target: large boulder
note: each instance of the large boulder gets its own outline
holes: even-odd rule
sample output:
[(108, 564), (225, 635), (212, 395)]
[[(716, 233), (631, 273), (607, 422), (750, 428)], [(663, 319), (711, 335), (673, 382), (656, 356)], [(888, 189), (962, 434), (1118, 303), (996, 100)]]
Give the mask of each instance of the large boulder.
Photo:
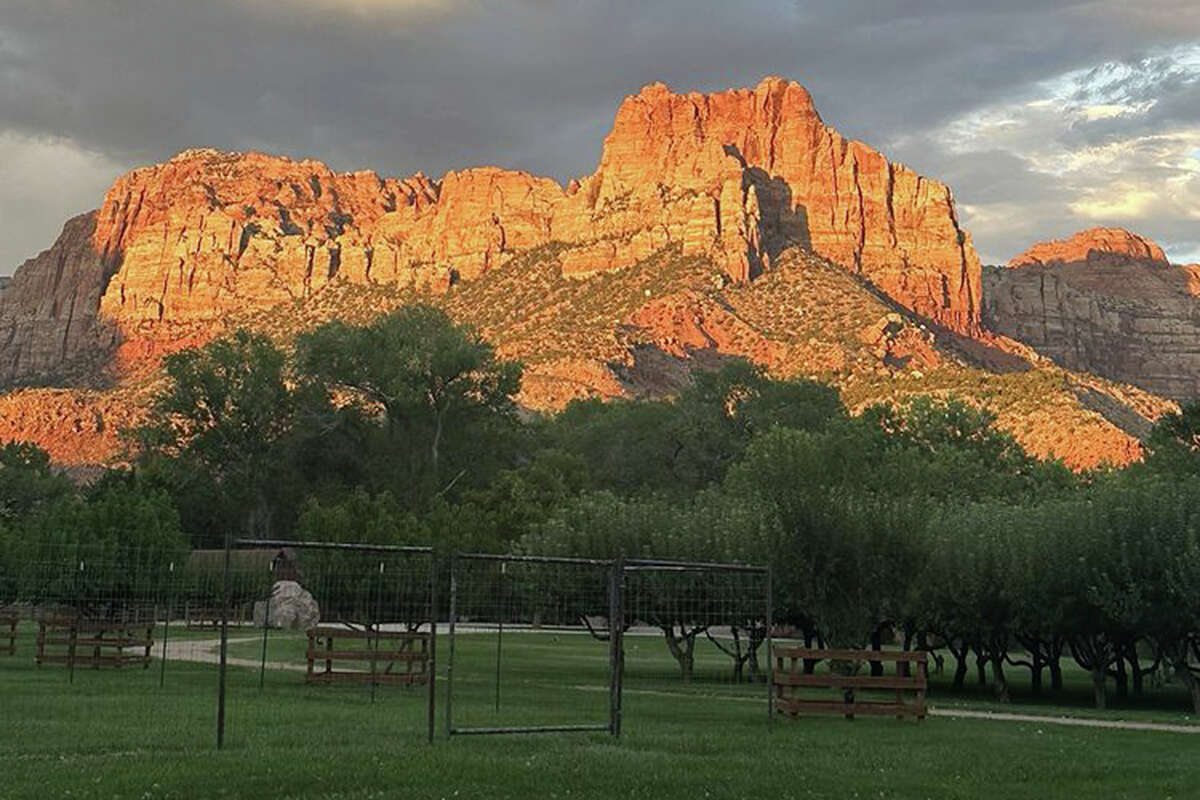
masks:
[(269, 601), (257, 601), (254, 607), (254, 625), (259, 626), (267, 625), (271, 628), (293, 630), (305, 630), (316, 625), (320, 620), (319, 606), (311, 594), (295, 581), (281, 580), (274, 584)]

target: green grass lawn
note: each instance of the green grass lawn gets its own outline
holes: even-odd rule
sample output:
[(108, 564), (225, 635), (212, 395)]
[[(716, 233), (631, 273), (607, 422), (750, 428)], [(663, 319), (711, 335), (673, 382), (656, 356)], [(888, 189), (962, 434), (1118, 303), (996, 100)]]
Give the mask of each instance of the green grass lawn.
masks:
[[(0, 656), (0, 798), (382, 798), (633, 797), (644, 798), (765, 797), (978, 797), (999, 792), (1031, 797), (1195, 797), (1200, 780), (1199, 739), (1190, 735), (937, 718), (920, 723), (890, 719), (817, 717), (767, 724), (764, 687), (728, 683), (728, 662), (706, 642), (698, 646), (697, 682), (683, 687), (660, 639), (629, 637), (623, 738), (600, 734), (444, 738), (444, 694), (438, 693), (438, 742), (425, 744), (425, 688), (380, 687), (373, 698), (369, 686), (306, 686), (299, 671), (267, 670), (261, 692), (256, 668), (230, 669), (227, 749), (214, 750), (216, 668), (171, 661), (160, 689), (157, 662), (149, 670), (109, 671), (77, 670), (72, 684), (63, 667), (35, 669), (28, 640), (16, 657)], [(572, 634), (506, 633), (502, 655), (500, 710), (495, 705), (495, 635), (467, 634), (457, 640), (454, 711), (455, 726), (605, 722), (606, 645)], [(303, 636), (271, 634), (268, 659), (302, 664)], [(255, 659), (262, 650), (258, 640), (235, 643), (233, 656)], [(1183, 722), (1186, 708), (1154, 710), (1155, 718)], [(949, 704), (935, 686), (933, 704)], [(447, 641), (438, 642), (444, 669)]]

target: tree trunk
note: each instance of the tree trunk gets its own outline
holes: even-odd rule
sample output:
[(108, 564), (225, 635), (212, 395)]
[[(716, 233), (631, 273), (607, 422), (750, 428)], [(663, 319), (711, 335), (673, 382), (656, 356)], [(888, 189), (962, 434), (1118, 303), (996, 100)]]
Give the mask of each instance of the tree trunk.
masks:
[[(903, 636), (902, 649), (907, 652), (911, 649), (913, 638), (912, 632), (906, 628)], [(905, 661), (898, 664), (898, 671), (901, 676), (910, 677), (910, 663)]]
[(1095, 705), (1096, 709), (1105, 709), (1107, 705), (1106, 681), (1107, 671), (1103, 664), (1099, 664), (1098, 666), (1094, 665), (1091, 670), (1094, 691)]
[(669, 649), (679, 665), (681, 673), (681, 678), (684, 683), (690, 683), (693, 676), (695, 632), (690, 634), (685, 632), (679, 637), (675, 636), (674, 626), (661, 626)]
[(747, 650), (745, 658), (749, 668), (749, 681), (754, 682), (765, 681), (766, 677), (761, 670), (758, 657), (759, 648), (766, 642), (768, 632), (765, 626), (757, 628), (751, 627), (748, 637)]
[[(869, 661), (870, 667), (870, 675), (874, 677), (882, 676), (884, 672), (882, 661)], [(882, 649), (881, 636), (881, 632), (877, 630), (870, 636), (870, 643), (871, 649), (877, 651)]]
[(968, 672), (968, 663), (967, 661), (968, 651), (965, 646), (961, 651), (956, 649), (948, 642), (948, 647), (955, 658), (956, 662), (956, 667), (953, 682), (953, 688), (956, 690), (961, 690), (965, 687), (965, 682)]
[(1043, 662), (1041, 657), (1035, 654), (1031, 654), (1032, 663), (1031, 672), (1031, 691), (1033, 695), (1038, 696), (1042, 695), (1043, 680), (1042, 682)]
[(1127, 698), (1129, 693), (1129, 684), (1124, 651), (1124, 648), (1118, 648), (1115, 663), (1115, 668), (1116, 696), (1121, 699)]
[(1051, 683), (1051, 690), (1054, 692), (1060, 692), (1063, 688), (1063, 679), (1061, 663), (1058, 659), (1053, 659), (1048, 664), (1048, 668), (1050, 673)]
[(987, 661), (982, 651), (976, 650), (977, 684), (982, 687), (986, 687), (988, 683), (986, 668)]
[(1194, 712), (1200, 715), (1200, 678), (1189, 667), (1186, 661), (1177, 661), (1174, 666), (1176, 676), (1189, 690), (1193, 704)]
[(992, 659), (993, 683), (992, 688), (997, 700), (1003, 703), (1008, 703), (1010, 698), (1008, 685), (1003, 668), (1003, 657), (998, 650), (993, 652)]

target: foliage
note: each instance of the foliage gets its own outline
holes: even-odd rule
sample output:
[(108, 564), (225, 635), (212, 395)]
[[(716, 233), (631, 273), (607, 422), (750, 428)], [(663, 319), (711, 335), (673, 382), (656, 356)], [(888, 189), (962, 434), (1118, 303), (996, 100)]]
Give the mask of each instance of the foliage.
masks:
[(74, 488), (68, 478), (52, 469), (49, 456), (45, 451), (31, 443), (12, 441), (0, 445), (0, 523), (16, 520), (45, 504), (52, 503), (69, 495)]
[(422, 502), (449, 490), (463, 478), (478, 484), (488, 472), (479, 473), (497, 453), (487, 447), (515, 427), (515, 408), (512, 398), (520, 385), (521, 365), (497, 359), (491, 346), (470, 329), (456, 326), (444, 312), (430, 306), (412, 304), (361, 327), (333, 321), (300, 336), (297, 342), (298, 369), (329, 393), (339, 394), (366, 418), (378, 419), (378, 435), (367, 441), (371, 472), (389, 476), (391, 483), (373, 482)]

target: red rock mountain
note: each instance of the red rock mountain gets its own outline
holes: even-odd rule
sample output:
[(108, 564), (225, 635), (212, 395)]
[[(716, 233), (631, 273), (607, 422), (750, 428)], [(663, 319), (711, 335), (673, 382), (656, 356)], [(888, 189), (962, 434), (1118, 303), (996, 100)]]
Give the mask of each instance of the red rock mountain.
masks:
[(865, 277), (900, 303), (933, 321), (966, 333), (978, 328), (980, 302), (979, 265), (967, 235), (958, 225), (949, 188), (896, 165), (862, 143), (848, 141), (821, 122), (807, 91), (797, 84), (770, 77), (753, 89), (709, 95), (673, 93), (656, 83), (622, 103), (595, 173), (564, 188), (553, 180), (490, 167), (451, 172), (435, 182), (419, 174), (406, 179), (382, 178), (371, 172), (336, 174), (319, 162), (201, 150), (185, 151), (166, 163), (133, 171), (116, 181), (96, 213), (70, 221), (54, 247), (22, 266), (0, 301), (0, 379), (25, 380), (57, 372), (100, 348), (120, 345), (135, 356), (152, 353), (181, 337), (180, 327), (211, 321), (231, 312), (310, 296), (338, 275), (349, 282), (444, 288), (498, 267), (508, 255), (554, 241), (573, 246), (561, 263), (564, 274), (582, 276), (619, 269), (675, 243), (685, 255), (707, 255), (735, 281), (749, 280), (768, 269), (780, 250), (797, 243)]
[(1077, 233), (1066, 239), (1038, 243), (1009, 261), (1008, 266), (1013, 268), (1034, 265), (1075, 264), (1081, 263), (1102, 264), (1143, 263), (1167, 265), (1168, 261), (1162, 248), (1151, 240), (1121, 228), (1095, 227)]
[(1064, 240), (1039, 243), (1010, 261), (1007, 268), (988, 267), (985, 271), (985, 320), (989, 329), (1022, 341), (1064, 366), (1140, 386), (1149, 391), (1183, 401), (1200, 395), (1200, 269), (1170, 265), (1161, 247), (1149, 239), (1119, 228), (1092, 228)]
[[(62, 461), (95, 461), (116, 452), (116, 428), (136, 418), (162, 353), (205, 341), (238, 323), (282, 333), (335, 316), (356, 319), (394, 307), (419, 289), (529, 365), (521, 399), (532, 406), (556, 407), (578, 396), (671, 391), (691, 369), (734, 355), (750, 358), (780, 374), (818, 375), (840, 385), (851, 406), (917, 392), (976, 394), (999, 406), (1000, 420), (1036, 453), (1063, 455), (1079, 466), (1137, 457), (1135, 433), (1163, 408), (1160, 402), (1090, 378), (1062, 374), (1031, 356), (999, 352), (982, 323), (981, 268), (968, 234), (958, 223), (951, 191), (824, 125), (807, 90), (795, 83), (769, 77), (755, 87), (712, 94), (678, 94), (656, 83), (622, 102), (594, 173), (563, 186), (552, 179), (491, 167), (399, 179), (363, 172), (339, 174), (320, 163), (258, 154), (193, 150), (118, 178), (96, 211), (71, 220), (53, 247), (22, 265), (0, 297), (0, 381), (10, 384), (56, 382), (65, 388), (0, 395), (0, 438), (34, 438)], [(1028, 407), (1029, 393), (1041, 394), (1043, 408)]]

